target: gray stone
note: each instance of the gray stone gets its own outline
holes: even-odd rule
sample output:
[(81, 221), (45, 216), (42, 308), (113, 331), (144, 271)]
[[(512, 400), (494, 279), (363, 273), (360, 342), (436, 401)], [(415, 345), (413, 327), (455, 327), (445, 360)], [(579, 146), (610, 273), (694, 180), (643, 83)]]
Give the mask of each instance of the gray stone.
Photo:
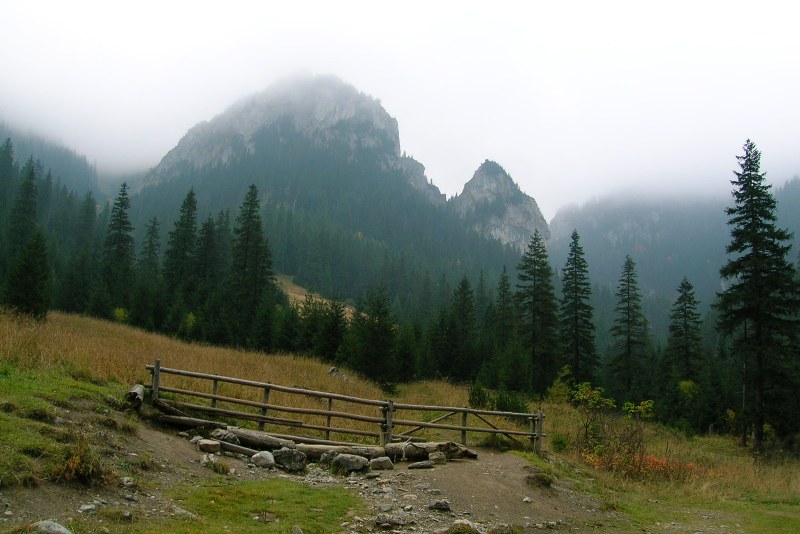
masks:
[(39, 521), (31, 525), (33, 532), (48, 534), (72, 534), (72, 531), (61, 525), (51, 520), (45, 520), (43, 521)]
[(268, 451), (262, 451), (253, 455), (251, 458), (252, 463), (258, 467), (265, 468), (272, 468), (276, 465), (275, 459), (272, 453)]
[(429, 460), (425, 460), (427, 461), (423, 461), (412, 463), (408, 465), (408, 469), (430, 469), (434, 467), (434, 463)]
[(217, 463), (217, 457), (212, 453), (213, 454), (209, 454), (203, 455), (200, 461), (200, 465), (204, 467), (208, 466), (212, 466)]
[(80, 514), (81, 513), (93, 512), (96, 508), (96, 504), (82, 504), (78, 510)]
[(330, 466), (332, 461), (339, 453), (335, 451), (326, 451), (321, 455), (319, 463), (324, 466)]
[(299, 525), (294, 525), (291, 530), (291, 534), (304, 534), (303, 530), (302, 529)]
[(437, 500), (431, 503), (428, 508), (432, 510), (441, 511), (446, 512), (451, 510), (449, 501), (445, 499), (440, 499), (442, 500)]
[(394, 470), (394, 465), (389, 457), (383, 456), (374, 459), (370, 461), (369, 466), (371, 470)]
[(276, 465), (285, 470), (291, 472), (300, 472), (304, 471), (307, 464), (307, 458), (304, 453), (296, 449), (290, 449), (285, 447), (272, 452)]
[(335, 474), (346, 475), (355, 472), (362, 472), (368, 470), (370, 466), (370, 462), (365, 457), (349, 454), (339, 454), (335, 456), (331, 462), (331, 469)]
[(240, 441), (236, 435), (225, 429), (217, 428), (212, 431), (211, 437), (216, 440), (234, 444), (239, 445)]
[(216, 453), (220, 451), (221, 447), (219, 441), (205, 439), (201, 439), (197, 443), (201, 451), (206, 452), (212, 453)]
[(202, 436), (196, 435), (195, 436), (191, 438), (190, 442), (194, 444), (195, 444), (204, 439)]
[(132, 477), (122, 477), (120, 480), (121, 485), (124, 487), (129, 488), (134, 486), (134, 482)]
[(439, 465), (447, 463), (447, 458), (444, 452), (436, 451), (429, 454), (428, 459), (435, 464)]

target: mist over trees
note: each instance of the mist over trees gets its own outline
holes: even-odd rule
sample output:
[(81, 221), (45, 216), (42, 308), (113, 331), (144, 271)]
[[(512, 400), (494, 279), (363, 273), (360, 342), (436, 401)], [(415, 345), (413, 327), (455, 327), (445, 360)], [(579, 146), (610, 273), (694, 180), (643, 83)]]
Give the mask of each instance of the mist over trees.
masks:
[[(482, 243), (448, 222), (440, 231), (450, 242), (444, 252), (420, 228), (444, 220), (423, 212), (423, 205), (408, 197), (393, 207), (372, 191), (365, 202), (365, 220), (385, 219), (377, 232), (394, 238), (384, 242), (358, 231), (360, 213), (347, 213), (350, 223), (336, 222), (341, 214), (324, 213), (312, 200), (304, 210), (252, 185), (235, 187), (237, 209), (214, 209), (202, 184), (185, 189), (173, 206), (136, 206), (154, 200), (145, 193), (132, 195), (124, 183), (110, 203), (99, 202), (91, 191), (78, 194), (65, 187), (31, 157), (21, 167), (11, 139), (0, 145), (0, 269), (3, 306), (42, 319), (49, 309), (93, 315), (193, 341), (260, 350), (300, 352), (352, 370), (388, 387), (402, 381), (440, 377), (471, 386), (473, 401), (501, 409), (525, 409), (528, 399), (545, 397), (556, 383), (570, 388), (586, 382), (604, 386), (618, 402), (654, 400), (657, 418), (688, 433), (715, 431), (752, 435), (758, 448), (772, 435), (789, 444), (798, 431), (796, 393), (800, 380), (796, 338), (800, 295), (789, 233), (776, 227), (776, 203), (760, 171), (758, 150), (748, 141), (734, 185), (734, 205), (727, 210), (732, 237), (720, 275), (727, 285), (710, 313), (689, 277), (671, 281), (673, 301), (643, 295), (639, 282), (644, 266), (631, 254), (617, 270), (616, 287), (594, 283), (593, 256), (583, 249), (585, 238), (573, 229), (563, 267), (555, 270), (541, 234), (535, 233), (522, 257), (495, 243)], [(288, 275), (320, 294), (296, 302), (281, 290), (275, 277)], [(353, 210), (357, 178), (342, 177), (350, 182), (331, 194), (346, 198)], [(475, 255), (456, 263), (450, 253), (472, 250)], [(391, 180), (386, 185), (392, 195), (402, 195)], [(390, 220), (409, 221), (405, 227), (390, 224)]]

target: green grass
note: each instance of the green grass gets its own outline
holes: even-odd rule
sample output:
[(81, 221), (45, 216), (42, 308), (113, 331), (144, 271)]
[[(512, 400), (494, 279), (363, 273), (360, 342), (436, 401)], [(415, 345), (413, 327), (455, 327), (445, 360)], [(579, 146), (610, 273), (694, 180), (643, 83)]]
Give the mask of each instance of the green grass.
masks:
[[(87, 404), (98, 414), (97, 419), (109, 425), (110, 411), (104, 399), (112, 394), (119, 396), (119, 392), (112, 386), (92, 384), (77, 380), (62, 370), (19, 371), (10, 365), (4, 363), (0, 368), (0, 425), (3, 430), (0, 434), (0, 488), (18, 485), (35, 485), (46, 480), (76, 480), (89, 484), (99, 481), (111, 470), (111, 466), (103, 462), (89, 442), (89, 438), (80, 426), (66, 420), (68, 410), (72, 410), (78, 403)], [(120, 425), (133, 431), (123, 420)]]

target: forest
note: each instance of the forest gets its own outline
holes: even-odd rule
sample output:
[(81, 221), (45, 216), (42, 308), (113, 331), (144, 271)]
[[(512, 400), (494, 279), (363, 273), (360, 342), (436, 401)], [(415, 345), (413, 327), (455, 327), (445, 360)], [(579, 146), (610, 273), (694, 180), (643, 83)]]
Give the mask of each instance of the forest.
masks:
[[(733, 204), (725, 209), (731, 240), (719, 272), (725, 288), (713, 303), (701, 303), (689, 278), (674, 281), (676, 298), (669, 304), (667, 325), (652, 324), (639, 284), (636, 257), (627, 255), (614, 288), (593, 285), (580, 234), (573, 230), (565, 264), (552, 266), (544, 238), (536, 231), (522, 257), (497, 243), (466, 236), (453, 224), (444, 243), (423, 229), (444, 219), (423, 215), (413, 199), (387, 181), (387, 195), (365, 200), (348, 225), (339, 220), (345, 214), (287, 202), (303, 181), (285, 169), (283, 181), (268, 195), (253, 184), (216, 184), (213, 192), (201, 186), (213, 182), (213, 171), (182, 192), (180, 205), (169, 206), (144, 192), (136, 196), (125, 182), (110, 203), (97, 199), (91, 190), (76, 194), (33, 157), (18, 159), (10, 137), (0, 147), (0, 299), (9, 308), (44, 319), (49, 309), (90, 315), (197, 342), (275, 352), (301, 353), (350, 368), (391, 390), (399, 382), (440, 378), (470, 385), (470, 401), (476, 405), (523, 412), (529, 401), (588, 383), (603, 387), (617, 404), (652, 402), (652, 416), (688, 434), (714, 432), (752, 436), (754, 446), (795, 447), (798, 434), (800, 370), (797, 339), (800, 293), (795, 265), (790, 260), (792, 234), (776, 226), (776, 202), (760, 168), (760, 152), (748, 140), (735, 173)], [(327, 297), (308, 296), (303, 303), (291, 302), (274, 281), (278, 272)], [(342, 176), (345, 184), (315, 194), (322, 200), (363, 191), (365, 177)], [(208, 196), (237, 193), (238, 209), (208, 212)], [(351, 229), (383, 220), (370, 234)], [(378, 237), (395, 233), (394, 250)], [(388, 217), (392, 210), (413, 212), (411, 217)], [(710, 313), (701, 314), (701, 304), (712, 305)], [(353, 199), (330, 204), (353, 206)], [(406, 220), (406, 229), (389, 223)]]

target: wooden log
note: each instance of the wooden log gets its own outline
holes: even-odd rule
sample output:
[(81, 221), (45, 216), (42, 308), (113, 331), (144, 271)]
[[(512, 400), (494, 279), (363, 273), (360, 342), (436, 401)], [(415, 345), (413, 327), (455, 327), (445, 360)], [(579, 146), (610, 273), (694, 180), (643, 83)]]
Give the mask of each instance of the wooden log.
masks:
[(377, 446), (356, 445), (346, 446), (307, 444), (297, 443), (296, 448), (300, 451), (305, 453), (308, 458), (312, 460), (317, 461), (321, 458), (323, 454), (330, 451), (339, 454), (350, 454), (364, 457), (370, 459), (381, 457), (386, 455), (385, 448)]
[(134, 384), (129, 390), (126, 394), (125, 397), (126, 402), (131, 405), (134, 409), (138, 409), (141, 405), (144, 400), (145, 396), (145, 387), (141, 384)]
[(251, 447), (257, 450), (272, 450), (279, 449), (283, 447), (292, 448), (296, 448), (295, 442), (273, 436), (265, 432), (229, 426), (226, 430), (237, 436), (241, 444)]
[(152, 401), (153, 406), (154, 406), (163, 412), (168, 415), (184, 417), (189, 417), (187, 414), (178, 409), (161, 399), (156, 399)]
[(428, 442), (420, 443), (407, 442), (403, 443), (389, 443), (384, 446), (387, 456), (394, 459), (409, 460), (427, 460), (430, 453), (435, 452), (443, 452), (448, 459), (461, 458), (477, 458), (477, 453), (460, 444), (453, 442)]
[(183, 416), (167, 415), (162, 414), (155, 419), (158, 421), (164, 423), (191, 428), (205, 427), (210, 428), (226, 428), (227, 424), (207, 420)]
[(250, 457), (257, 453), (257, 450), (242, 446), (222, 441), (219, 441), (221, 449), (227, 451), (246, 455)]

